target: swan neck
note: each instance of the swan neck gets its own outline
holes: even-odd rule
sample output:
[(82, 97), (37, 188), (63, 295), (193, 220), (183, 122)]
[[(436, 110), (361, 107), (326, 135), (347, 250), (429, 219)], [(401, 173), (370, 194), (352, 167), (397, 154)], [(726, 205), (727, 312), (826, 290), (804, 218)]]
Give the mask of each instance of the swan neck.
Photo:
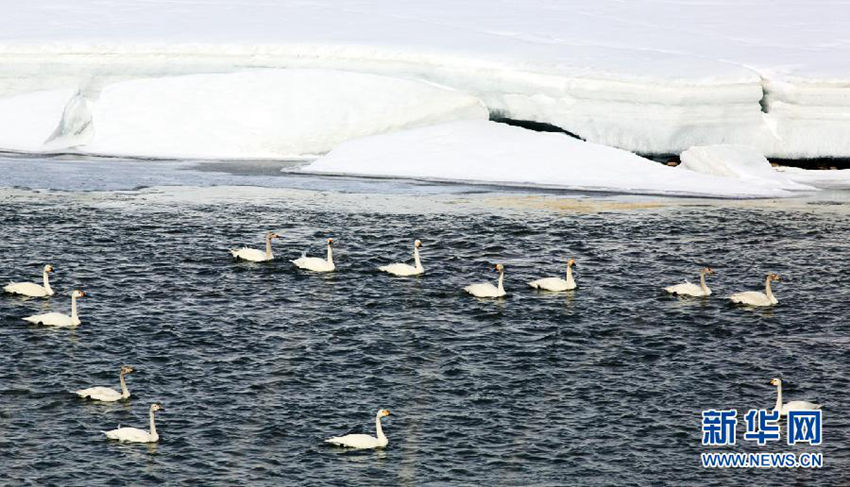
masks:
[(43, 276), (43, 286), (48, 294), (52, 294), (53, 292), (51, 286), (50, 288), (49, 279), (49, 273), (46, 271), (44, 271)]
[(130, 393), (126, 385), (124, 373), (120, 373), (120, 381), (122, 396), (122, 398), (126, 398), (130, 397)]
[(566, 280), (568, 285), (573, 285), (574, 283), (574, 279), (572, 274), (572, 270), (571, 267), (573, 267), (569, 265), (567, 266), (566, 275)]
[(700, 274), (700, 286), (703, 292), (707, 291), (707, 286), (705, 278), (705, 274), (706, 273), (702, 272)]
[(420, 259), (420, 256), (418, 247), (414, 247), (414, 258), (415, 266), (417, 269), (421, 269), (422, 267)]
[(504, 275), (504, 271), (502, 271), (499, 273), (498, 284), (498, 289), (500, 293), (504, 292), (503, 281)]
[(332, 246), (329, 242), (327, 250), (327, 262), (332, 264), (333, 262), (333, 255)]
[(77, 299), (75, 294), (72, 294), (71, 310), (71, 314), (72, 322), (77, 323), (78, 321), (77, 306), (76, 299)]
[(152, 409), (149, 414), (150, 420), (150, 435), (153, 437), (158, 437), (156, 430), (154, 416), (154, 412)]
[(782, 404), (782, 387), (781, 382), (777, 387), (777, 400), (776, 404), (775, 409), (780, 410), (781, 410)]
[(380, 416), (376, 416), (375, 422), (376, 428), (376, 433), (378, 440), (382, 440), (386, 439), (382, 429), (381, 418)]
[(768, 298), (773, 298), (773, 296), (771, 288), (771, 282), (770, 278), (767, 278), (765, 282), (765, 294), (766, 294)]
[(266, 258), (270, 259), (272, 256), (271, 243), (272, 239), (270, 236), (266, 238), (266, 246), (265, 248)]

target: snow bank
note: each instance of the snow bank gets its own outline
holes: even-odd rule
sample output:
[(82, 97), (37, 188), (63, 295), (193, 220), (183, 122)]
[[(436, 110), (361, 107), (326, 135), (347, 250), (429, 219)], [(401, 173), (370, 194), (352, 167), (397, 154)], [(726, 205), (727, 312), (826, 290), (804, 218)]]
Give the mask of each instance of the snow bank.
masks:
[(270, 2), (265, 0), (76, 0), (40, 0), (0, 3), (0, 93), (19, 93), (23, 90), (76, 87), (80, 79), (95, 74), (106, 79), (241, 70), (250, 67), (303, 67), (351, 70), (436, 82), (478, 96), (495, 115), (551, 123), (595, 142), (643, 153), (678, 153), (694, 145), (748, 144), (770, 157), (850, 157), (850, 62), (850, 42), (846, 42), (848, 6), (834, 0), (795, 2), (716, 0), (710, 2), (605, 0), (494, 2), (489, 0), (405, 2), (391, 0)]
[(487, 121), (459, 121), (428, 127), (386, 134), (348, 141), (303, 169), (308, 172), (368, 176), (378, 176), (552, 187), (579, 190), (719, 197), (770, 197), (789, 196), (794, 194), (775, 185), (755, 184), (735, 178), (701, 174), (663, 165), (622, 150), (581, 141), (560, 133), (542, 133)]
[(789, 179), (798, 183), (804, 184), (823, 189), (850, 189), (850, 169), (836, 170), (809, 170), (793, 167), (778, 167), (777, 170)]
[(810, 191), (816, 189), (811, 186), (795, 182), (775, 170), (764, 156), (751, 147), (739, 145), (693, 146), (680, 155), (681, 163), (678, 168), (705, 174), (719, 176), (736, 179), (754, 185), (794, 191)]
[(324, 70), (256, 70), (229, 74), (200, 74), (118, 82), (95, 89), (82, 89), (72, 96), (68, 90), (48, 91), (0, 99), (0, 148), (31, 151), (72, 150), (86, 154), (179, 158), (281, 158), (326, 152), (347, 139), (389, 131), (459, 119), (487, 119), (488, 113), (479, 100), (469, 95), (427, 83), (366, 74)]

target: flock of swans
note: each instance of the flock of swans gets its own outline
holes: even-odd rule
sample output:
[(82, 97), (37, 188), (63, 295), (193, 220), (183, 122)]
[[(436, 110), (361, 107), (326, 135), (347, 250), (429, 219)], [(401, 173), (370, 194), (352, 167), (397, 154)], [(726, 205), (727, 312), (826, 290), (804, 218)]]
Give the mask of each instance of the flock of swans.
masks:
[[(389, 443), (382, 430), (381, 419), (390, 415), (389, 409), (380, 409), (375, 417), (376, 437), (363, 434), (352, 434), (326, 439), (326, 443), (356, 449), (383, 448)], [(159, 440), (155, 425), (154, 413), (164, 410), (160, 403), (152, 403), (149, 409), (149, 430), (123, 427), (103, 432), (108, 439), (126, 442), (153, 443)], [(29, 316), (22, 319), (34, 324), (57, 327), (73, 328), (81, 324), (77, 311), (77, 299), (87, 295), (79, 289), (71, 293), (71, 315), (54, 312)], [(130, 393), (126, 385), (125, 376), (134, 372), (134, 367), (123, 365), (120, 370), (120, 392), (108, 387), (94, 387), (73, 391), (80, 398), (104, 402), (112, 402), (130, 399)], [(8, 293), (31, 297), (51, 297), (55, 291), (50, 287), (49, 276), (54, 270), (52, 264), (43, 267), (43, 283), (23, 282), (11, 283), (2, 288)], [(772, 293), (771, 282), (780, 281), (778, 274), (767, 274), (764, 292), (749, 291), (732, 294), (729, 298), (733, 303), (754, 306), (772, 306), (779, 303)], [(571, 269), (577, 264), (572, 258), (567, 261), (565, 278), (547, 277), (527, 282), (531, 288), (553, 292), (565, 292), (578, 288)], [(499, 298), (507, 295), (504, 286), (505, 265), (495, 264), (493, 270), (498, 272), (497, 285), (487, 282), (468, 285), (463, 290), (477, 298)], [(706, 298), (712, 294), (705, 277), (716, 273), (709, 267), (701, 269), (699, 285), (687, 282), (663, 288), (667, 293), (675, 295)], [(421, 240), (415, 240), (413, 247), (413, 265), (405, 263), (394, 263), (378, 267), (382, 272), (401, 277), (419, 276), (425, 272), (420, 256)], [(333, 238), (327, 238), (327, 254), (325, 258), (303, 256), (290, 261), (298, 268), (315, 272), (332, 272), (336, 270), (333, 258)], [(281, 236), (273, 232), (268, 232), (265, 237), (265, 251), (245, 247), (229, 251), (234, 259), (252, 262), (266, 262), (274, 260), (271, 241)], [(793, 401), (782, 404), (782, 381), (775, 377), (769, 383), (777, 387), (777, 400), (775, 408), (783, 415), (792, 410), (821, 409), (821, 405), (806, 401)]]

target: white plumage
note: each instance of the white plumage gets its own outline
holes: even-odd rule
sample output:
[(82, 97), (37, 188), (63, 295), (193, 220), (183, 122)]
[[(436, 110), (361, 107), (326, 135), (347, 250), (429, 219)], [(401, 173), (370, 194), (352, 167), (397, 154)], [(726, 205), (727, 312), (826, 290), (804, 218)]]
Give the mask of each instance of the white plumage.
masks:
[(278, 234), (271, 232), (266, 233), (265, 247), (265, 251), (246, 247), (239, 249), (231, 249), (230, 252), (234, 258), (253, 262), (264, 262), (273, 260), (274, 256), (271, 249), (271, 243), (272, 239), (279, 238)]
[(60, 313), (54, 312), (30, 316), (22, 318), (31, 323), (57, 327), (77, 327), (81, 322), (78, 316), (77, 311), (76, 299), (86, 296), (85, 292), (78, 290), (74, 290), (71, 295), (71, 316)]
[(31, 282), (22, 282), (10, 283), (3, 288), (5, 292), (9, 293), (22, 295), (32, 297), (47, 297), (51, 296), (55, 293), (50, 286), (49, 281), (49, 273), (53, 272), (53, 266), (48, 264), (43, 267), (43, 285)]
[(778, 301), (773, 294), (771, 288), (771, 281), (781, 281), (780, 275), (774, 274), (770, 274), (766, 276), (765, 285), (765, 292), (749, 291), (737, 293), (730, 296), (729, 298), (733, 303), (754, 306), (759, 306), (763, 307), (777, 305)]
[(528, 283), (530, 287), (547, 291), (557, 292), (561, 292), (575, 289), (577, 286), (573, 277), (571, 268), (575, 265), (575, 261), (571, 258), (567, 263), (566, 274), (565, 279), (554, 277), (543, 278), (532, 281)]
[(711, 291), (705, 282), (706, 275), (712, 275), (715, 273), (711, 268), (705, 267), (700, 272), (700, 284), (698, 285), (688, 282), (674, 285), (664, 288), (665, 291), (671, 294), (686, 296), (701, 297), (706, 297), (711, 295)]
[(394, 275), (404, 277), (424, 274), (424, 269), (421, 263), (420, 258), (419, 249), (422, 245), (420, 240), (416, 240), (414, 243), (414, 265), (410, 265), (405, 263), (395, 263), (379, 267), (379, 270)]
[(155, 403), (150, 406), (149, 417), (150, 431), (129, 427), (121, 427), (108, 431), (103, 432), (108, 439), (122, 442), (145, 443), (153, 443), (159, 441), (159, 436), (156, 430), (154, 418), (154, 413), (158, 411), (165, 411), (159, 403)]
[(790, 401), (784, 404), (782, 402), (782, 381), (778, 378), (773, 378), (769, 383), (777, 387), (777, 401), (774, 410), (780, 410), (780, 416), (785, 416), (789, 411), (812, 410), (821, 409), (823, 405), (805, 401)]
[(74, 391), (79, 397), (89, 399), (106, 402), (112, 402), (130, 398), (130, 393), (126, 385), (125, 379), (125, 375), (134, 372), (133, 366), (121, 366), (120, 373), (120, 379), (121, 393), (111, 388), (99, 386)]
[(323, 259), (316, 257), (311, 257), (303, 256), (297, 259), (290, 261), (301, 269), (317, 272), (331, 272), (335, 270), (335, 265), (333, 261), (333, 255), (332, 253), (333, 239), (328, 237), (327, 242), (327, 258)]
[(338, 437), (332, 437), (324, 441), (327, 443), (347, 448), (360, 449), (382, 448), (388, 445), (388, 440), (382, 431), (381, 419), (389, 415), (390, 411), (386, 409), (382, 409), (377, 412), (375, 420), (376, 432), (377, 438), (366, 434), (351, 434)]
[(504, 273), (504, 266), (501, 264), (496, 264), (492, 270), (499, 272), (498, 283), (498, 287), (490, 283), (478, 283), (469, 285), (464, 288), (464, 290), (475, 297), (484, 298), (495, 298), (502, 297), (506, 295), (503, 285)]

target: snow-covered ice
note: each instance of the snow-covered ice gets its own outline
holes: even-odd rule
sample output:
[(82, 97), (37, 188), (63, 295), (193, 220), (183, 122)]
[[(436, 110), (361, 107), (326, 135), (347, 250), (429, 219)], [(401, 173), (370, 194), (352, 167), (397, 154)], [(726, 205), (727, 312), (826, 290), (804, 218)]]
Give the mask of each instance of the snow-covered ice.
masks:
[(677, 168), (701, 173), (740, 180), (751, 184), (794, 191), (813, 191), (814, 187), (796, 182), (776, 171), (764, 156), (751, 147), (739, 145), (716, 145), (712, 146), (694, 146), (680, 154), (681, 163)]
[(72, 150), (84, 154), (177, 158), (287, 158), (327, 152), (340, 143), (351, 138), (459, 119), (487, 119), (488, 113), (480, 101), (469, 95), (423, 82), (352, 72), (301, 69), (297, 70), (259, 70), (222, 74), (202, 74), (122, 81), (95, 88), (87, 87), (75, 93), (69, 90), (50, 90), (0, 99), (0, 148), (32, 152)]
[(781, 197), (795, 194), (785, 189), (788, 183), (771, 179), (754, 181), (737, 177), (704, 174), (680, 168), (662, 165), (626, 151), (579, 140), (560, 133), (542, 133), (488, 121), (460, 121), (362, 138), (347, 142), (304, 168), (306, 172), (366, 176), (383, 176), (445, 181), (488, 182), (522, 186), (538, 186), (580, 190), (718, 197)]
[(400, 2), (390, 0), (269, 2), (262, 0), (34, 0), (0, 4), (0, 96), (40, 89), (77, 90), (83, 80), (93, 76), (106, 80), (203, 72), (229, 72), (254, 67), (306, 67), (351, 70), (440, 83), (481, 99), (493, 115), (554, 124), (591, 141), (642, 153), (679, 153), (694, 145), (747, 144), (769, 157), (849, 157), (850, 149), (850, 7), (844, 2), (817, 0), (807, 2), (647, 0), (628, 2), (608, 0), (493, 2), (489, 0)]
[(834, 170), (810, 170), (794, 167), (780, 167), (776, 169), (791, 180), (799, 183), (808, 185), (822, 189), (850, 189), (850, 169)]

